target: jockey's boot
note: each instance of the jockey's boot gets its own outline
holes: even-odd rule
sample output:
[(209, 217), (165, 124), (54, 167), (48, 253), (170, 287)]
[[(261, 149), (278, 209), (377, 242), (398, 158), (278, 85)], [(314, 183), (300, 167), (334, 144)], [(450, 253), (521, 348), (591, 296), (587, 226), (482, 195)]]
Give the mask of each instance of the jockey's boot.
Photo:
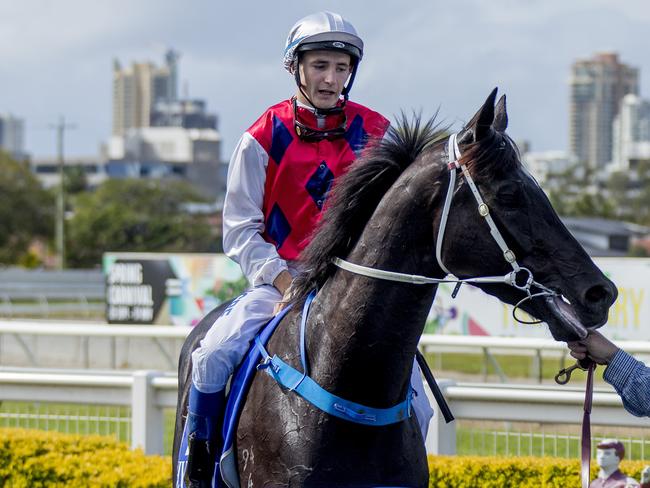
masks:
[(190, 389), (188, 419), (188, 457), (185, 478), (186, 488), (211, 488), (216, 459), (220, 454), (222, 443), (220, 426), (225, 403), (224, 391), (206, 394), (201, 392), (192, 385)]

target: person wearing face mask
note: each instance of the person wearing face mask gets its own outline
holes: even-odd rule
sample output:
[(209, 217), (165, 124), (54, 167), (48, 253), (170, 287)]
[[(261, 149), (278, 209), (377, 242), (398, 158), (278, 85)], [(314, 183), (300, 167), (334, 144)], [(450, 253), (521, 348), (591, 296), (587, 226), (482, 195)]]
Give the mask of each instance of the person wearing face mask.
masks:
[[(299, 271), (298, 256), (305, 247), (318, 222), (331, 187), (367, 146), (383, 138), (390, 122), (380, 114), (348, 99), (364, 50), (363, 42), (350, 22), (334, 12), (319, 12), (299, 20), (290, 31), (284, 48), (283, 67), (294, 77), (297, 87), (295, 95), (268, 108), (240, 138), (230, 161), (223, 213), (223, 251), (239, 264), (252, 287), (234, 301), (216, 321), (192, 355), (192, 384), (189, 397), (188, 428), (188, 459), (185, 482), (190, 487), (210, 486), (219, 444), (218, 422), (224, 407), (224, 390), (231, 373), (241, 361), (255, 335), (284, 305), (290, 296), (292, 279)], [(424, 392), (419, 370), (413, 368), (412, 385), (418, 394), (412, 404), (425, 436), (432, 411)]]
[(633, 478), (630, 478), (620, 471), (619, 466), (625, 454), (625, 449), (622, 443), (616, 439), (605, 439), (597, 445), (597, 462), (600, 468), (598, 477), (590, 483), (589, 488), (637, 488), (641, 485)]

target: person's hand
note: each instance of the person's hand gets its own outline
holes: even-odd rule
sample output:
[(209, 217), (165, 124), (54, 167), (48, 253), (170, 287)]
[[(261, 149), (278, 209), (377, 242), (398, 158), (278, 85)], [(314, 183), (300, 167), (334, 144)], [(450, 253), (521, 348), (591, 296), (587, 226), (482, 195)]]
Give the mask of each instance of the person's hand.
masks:
[(586, 339), (580, 341), (568, 342), (567, 345), (571, 351), (570, 355), (579, 360), (588, 357), (598, 364), (602, 365), (607, 364), (611, 361), (618, 350), (618, 347), (607, 339), (600, 333), (596, 331), (591, 331)]
[(277, 276), (273, 283), (273, 284), (283, 296), (281, 301), (275, 304), (273, 312), (274, 316), (287, 306), (291, 295), (291, 290), (292, 276), (288, 271), (284, 270)]

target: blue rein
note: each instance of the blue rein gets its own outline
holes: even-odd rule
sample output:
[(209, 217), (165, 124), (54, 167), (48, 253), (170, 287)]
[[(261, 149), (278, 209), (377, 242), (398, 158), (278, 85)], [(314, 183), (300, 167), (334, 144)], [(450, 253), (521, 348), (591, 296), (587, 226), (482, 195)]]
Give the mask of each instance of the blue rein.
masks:
[(349, 401), (330, 393), (324, 389), (308, 375), (305, 336), (307, 318), (310, 306), (316, 295), (316, 290), (312, 290), (306, 299), (302, 311), (300, 335), (300, 343), (301, 361), (303, 372), (301, 373), (283, 361), (276, 355), (270, 356), (259, 337), (259, 335), (255, 337), (255, 343), (263, 358), (263, 362), (258, 365), (257, 369), (263, 369), (283, 387), (295, 392), (317, 408), (333, 416), (359, 424), (375, 426), (383, 426), (400, 422), (411, 416), (411, 404), (414, 390), (410, 387), (406, 399), (402, 402), (390, 408), (382, 409), (369, 407)]

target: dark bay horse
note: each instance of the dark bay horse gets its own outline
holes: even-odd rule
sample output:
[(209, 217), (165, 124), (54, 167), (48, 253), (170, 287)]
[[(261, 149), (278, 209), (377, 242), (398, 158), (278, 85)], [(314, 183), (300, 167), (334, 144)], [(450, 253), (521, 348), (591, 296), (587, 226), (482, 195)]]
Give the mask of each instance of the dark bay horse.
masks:
[[(445, 267), (459, 279), (486, 276), (503, 276), (514, 270), (480, 213), (470, 183), (449, 169), (446, 134), (416, 120), (392, 130), (389, 138), (368, 151), (337, 183), (316, 235), (301, 257), (306, 272), (294, 281), (294, 306), (267, 345), (270, 352), (301, 371), (299, 338), (300, 306), (311, 289), (319, 289), (307, 320), (306, 348), (308, 355), (310, 376), (328, 391), (356, 403), (386, 409), (403, 401), (407, 394), (414, 354), (437, 288), (435, 283), (420, 285), (377, 279), (338, 268), (332, 263), (336, 257), (371, 268), (438, 278), (446, 277)], [(555, 340), (574, 340), (606, 322), (608, 309), (616, 298), (616, 288), (598, 269), (561, 222), (541, 189), (521, 164), (516, 146), (505, 133), (507, 118), (504, 96), (495, 106), (496, 88), (456, 139), (464, 162), (503, 240), (543, 293), (519, 304), (527, 313), (547, 323)], [(381, 486), (428, 487), (428, 469), (423, 440), (415, 417), (385, 427), (370, 427), (349, 422), (321, 412), (296, 394), (283, 389), (266, 374), (256, 374), (241, 416), (236, 438), (241, 487), (352, 487)], [(221, 311), (215, 310), (192, 332), (182, 351), (179, 369), (179, 396), (174, 457), (183, 426), (190, 380), (190, 353)], [(504, 283), (474, 283), (486, 292), (514, 305), (527, 297), (526, 289)], [(437, 260), (436, 245), (447, 189), (453, 174), (457, 180)]]

